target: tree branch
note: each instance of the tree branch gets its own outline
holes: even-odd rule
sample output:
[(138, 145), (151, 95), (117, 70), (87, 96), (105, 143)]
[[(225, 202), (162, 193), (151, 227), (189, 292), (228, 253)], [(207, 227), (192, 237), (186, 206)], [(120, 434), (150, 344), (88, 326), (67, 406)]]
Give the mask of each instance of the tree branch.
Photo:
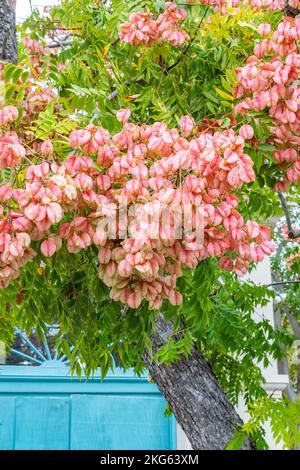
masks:
[(47, 48), (63, 48), (67, 46), (71, 46), (75, 43), (73, 42), (63, 42), (61, 41), (57, 42), (55, 41), (51, 43), (46, 45)]
[(295, 230), (292, 225), (289, 209), (285, 198), (282, 192), (278, 191), (278, 193), (281, 204), (282, 205), (285, 217), (288, 230), (288, 237), (291, 239), (295, 239), (299, 237), (300, 237), (300, 230)]
[(286, 310), (285, 314), (289, 321), (290, 325), (291, 325), (294, 336), (298, 339), (296, 340), (300, 340), (300, 327), (296, 318), (288, 312)]
[(300, 279), (296, 280), (294, 280), (280, 281), (271, 283), (267, 285), (264, 285), (264, 287), (281, 286), (281, 285), (290, 284), (298, 284), (300, 283)]

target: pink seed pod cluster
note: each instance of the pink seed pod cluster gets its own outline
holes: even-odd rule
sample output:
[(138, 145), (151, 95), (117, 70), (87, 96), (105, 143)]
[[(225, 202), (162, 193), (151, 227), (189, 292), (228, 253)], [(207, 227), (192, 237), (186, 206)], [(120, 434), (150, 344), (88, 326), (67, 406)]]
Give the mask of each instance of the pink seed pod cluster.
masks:
[[(14, 129), (15, 122), (19, 117), (18, 124), (19, 131), (23, 125), (31, 125), (41, 111), (43, 111), (50, 102), (57, 99), (57, 93), (53, 88), (46, 86), (45, 73), (48, 69), (51, 58), (51, 53), (43, 46), (41, 42), (28, 38), (24, 38), (23, 41), (29, 55), (28, 59), (31, 65), (29, 71), (26, 62), (21, 63), (17, 66), (20, 71), (24, 67), (29, 73), (25, 80), (23, 74), (17, 81), (18, 86), (23, 84), (23, 96), (22, 100), (18, 105), (19, 110), (14, 106), (10, 105), (1, 107), (4, 101), (0, 99), (0, 126), (10, 126), (11, 129)], [(0, 65), (0, 81), (5, 80), (3, 75), (4, 67)], [(62, 64), (58, 63), (56, 68), (60, 70)], [(28, 135), (27, 141), (30, 141), (32, 137)], [(53, 68), (53, 59), (51, 65)]]
[(161, 42), (168, 42), (177, 47), (181, 46), (184, 42), (188, 40), (189, 36), (179, 25), (183, 22), (186, 17), (186, 11), (182, 9), (177, 9), (175, 2), (166, 2), (165, 11), (154, 20), (152, 12), (137, 12), (130, 15), (128, 21), (121, 25), (121, 29), (119, 37), (121, 41), (131, 44), (133, 46), (139, 45), (152, 46), (156, 43)]
[(1, 218), (0, 223), (0, 288), (4, 288), (8, 286), (11, 281), (19, 277), (21, 267), (23, 266), (31, 259), (35, 256), (35, 252), (30, 247), (31, 238), (27, 232), (28, 226), (20, 222), (18, 228), (13, 226), (14, 218), (15, 214), (12, 210), (10, 216), (8, 216), (4, 213), (6, 205), (13, 195), (13, 191), (9, 186), (2, 185), (0, 188), (0, 214)]
[(37, 54), (39, 55), (44, 52), (44, 48), (41, 42), (37, 40), (33, 39), (30, 38), (30, 37), (27, 37), (23, 38), (23, 44), (27, 50), (30, 54)]
[[(186, 4), (194, 4), (198, 3), (208, 5), (214, 7), (215, 11), (219, 11), (223, 14), (228, 14), (232, 8), (240, 8), (241, 5), (247, 5), (251, 6), (254, 10), (269, 10), (267, 11), (282, 10), (285, 6), (285, 0), (186, 0)], [(290, 6), (294, 6), (296, 8), (293, 4), (299, 4), (299, 0), (290, 0), (289, 2)]]
[[(236, 113), (243, 113), (267, 111), (272, 120), (270, 128), (271, 136), (270, 143), (276, 147), (275, 158), (282, 170), (283, 178), (276, 183), (276, 188), (284, 191), (292, 183), (300, 184), (300, 159), (299, 155), (300, 133), (300, 88), (297, 81), (300, 73), (300, 56), (296, 42), (300, 40), (300, 18), (295, 18), (295, 20), (285, 19), (279, 25), (277, 29), (269, 38), (265, 39), (254, 47), (254, 54), (248, 58), (245, 66), (237, 68), (238, 85), (235, 89), (235, 98), (244, 98), (235, 107)], [(269, 33), (271, 25), (263, 25), (263, 30)]]
[(20, 165), (22, 160), (26, 154), (25, 148), (23, 146), (20, 142), (18, 137), (16, 133), (12, 131), (8, 131), (2, 135), (0, 130), (0, 169), (9, 168), (14, 168)]
[(0, 111), (0, 126), (5, 126), (14, 121), (18, 118), (18, 110), (15, 106), (9, 105), (5, 106)]
[(47, 50), (44, 46), (41, 41), (33, 39), (29, 37), (25, 37), (24, 39), (23, 37), (23, 44), (25, 47), (26, 51), (30, 58), (31, 63), (35, 66), (35, 71), (38, 75), (41, 71), (40, 65), (41, 59), (42, 58), (47, 54)]
[[(41, 240), (41, 251), (44, 256), (53, 256), (61, 247), (64, 239), (69, 253), (76, 253), (93, 245), (98, 246), (99, 276), (110, 289), (111, 298), (122, 302), (132, 308), (137, 308), (143, 300), (148, 300), (150, 309), (158, 309), (166, 298), (175, 306), (183, 301), (175, 286), (184, 267), (195, 268), (198, 262), (209, 257), (217, 257), (223, 270), (232, 270), (239, 275), (245, 274), (251, 262), (261, 261), (265, 255), (270, 255), (274, 249), (269, 230), (253, 221), (245, 221), (238, 211), (238, 199), (233, 193), (244, 184), (252, 182), (255, 177), (252, 160), (244, 151), (244, 138), (251, 138), (251, 126), (245, 126), (238, 136), (231, 130), (219, 131), (205, 130), (199, 133), (192, 116), (181, 117), (179, 128), (170, 129), (162, 122), (139, 126), (129, 122), (130, 110), (122, 109), (117, 114), (123, 128), (112, 136), (103, 127), (93, 125), (71, 132), (69, 139), (70, 146), (76, 149), (76, 154), (70, 155), (62, 165), (45, 162), (27, 167), (24, 188), (13, 189), (6, 186), (0, 187), (0, 198), (2, 210), (0, 259), (1, 287), (7, 286), (10, 281), (19, 275), (20, 267), (34, 255), (30, 247), (30, 241)], [(182, 221), (176, 216), (188, 206), (190, 228), (177, 237)], [(43, 144), (42, 154), (51, 156), (52, 149), (50, 140)], [(106, 226), (110, 220), (115, 221), (112, 235)], [(167, 223), (162, 223), (166, 209), (170, 217)], [(6, 208), (9, 201), (13, 202), (14, 211)]]
[(28, 234), (23, 232), (16, 233), (15, 235), (9, 233), (6, 226), (5, 228), (1, 222), (0, 229), (0, 288), (5, 288), (13, 280), (19, 277), (20, 273), (20, 268), (28, 262), (33, 257), (35, 253), (30, 247), (30, 238)]

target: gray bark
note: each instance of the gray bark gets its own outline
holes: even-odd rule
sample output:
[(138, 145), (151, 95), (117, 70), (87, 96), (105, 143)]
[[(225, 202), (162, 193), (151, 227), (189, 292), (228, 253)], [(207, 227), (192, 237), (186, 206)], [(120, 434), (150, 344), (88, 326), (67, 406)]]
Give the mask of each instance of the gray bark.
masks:
[[(241, 419), (235, 410), (226, 394), (220, 386), (210, 366), (198, 351), (193, 350), (187, 359), (183, 357), (180, 362), (167, 365), (158, 364), (153, 362), (148, 352), (143, 356), (151, 376), (170, 405), (177, 421), (185, 432), (193, 448), (199, 450), (220, 450), (225, 449), (238, 426), (243, 424)], [(154, 352), (164, 344), (172, 334), (172, 324), (159, 317), (156, 323), (156, 330), (152, 336), (152, 341)], [(253, 450), (253, 444), (248, 439), (242, 447), (246, 450)]]
[(18, 61), (17, 49), (15, 16), (16, 0), (0, 0), (0, 61), (15, 63)]

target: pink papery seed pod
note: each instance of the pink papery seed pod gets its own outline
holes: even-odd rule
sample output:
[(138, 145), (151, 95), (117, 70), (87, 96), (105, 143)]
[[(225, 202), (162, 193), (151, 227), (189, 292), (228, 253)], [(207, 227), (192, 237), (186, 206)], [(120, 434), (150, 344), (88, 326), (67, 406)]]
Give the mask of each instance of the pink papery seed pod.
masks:
[(263, 37), (268, 37), (271, 31), (271, 25), (268, 23), (265, 24), (263, 24), (259, 25), (258, 30), (259, 35)]
[(127, 108), (125, 109), (119, 109), (116, 114), (117, 118), (118, 121), (124, 124), (125, 123), (128, 121), (131, 114), (131, 110)]
[(142, 297), (140, 292), (136, 291), (135, 291), (128, 293), (127, 302), (128, 306), (133, 309), (137, 309), (140, 305), (142, 301)]
[(182, 294), (174, 290), (171, 290), (169, 294), (168, 298), (171, 304), (171, 305), (176, 306), (181, 305), (183, 301)]
[(91, 133), (86, 129), (82, 129), (80, 130), (76, 130), (72, 131), (69, 137), (69, 145), (74, 148), (87, 144), (91, 137)]
[(41, 144), (41, 153), (46, 156), (51, 156), (53, 153), (53, 146), (50, 140), (49, 139), (45, 141)]
[(0, 201), (6, 203), (13, 195), (13, 191), (10, 187), (5, 185), (1, 185), (0, 188)]
[(54, 253), (60, 249), (62, 245), (62, 241), (60, 237), (58, 236), (53, 236), (48, 239), (49, 240), (44, 240), (42, 243), (40, 247), (42, 254), (47, 257), (50, 257), (54, 255)]
[(101, 264), (108, 264), (111, 259), (112, 251), (111, 249), (107, 247), (102, 247), (104, 248), (100, 248), (98, 255), (98, 259)]
[(239, 135), (245, 140), (249, 140), (253, 138), (254, 136), (254, 132), (253, 128), (249, 125), (242, 125), (240, 129), (239, 130)]
[(179, 123), (180, 129), (182, 134), (187, 137), (190, 136), (195, 126), (195, 122), (193, 118), (190, 116), (182, 116)]

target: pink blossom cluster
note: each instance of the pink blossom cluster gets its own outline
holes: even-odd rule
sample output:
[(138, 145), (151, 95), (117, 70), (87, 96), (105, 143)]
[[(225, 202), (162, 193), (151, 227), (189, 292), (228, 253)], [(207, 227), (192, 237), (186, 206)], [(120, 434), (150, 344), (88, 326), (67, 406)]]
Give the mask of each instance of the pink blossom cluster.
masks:
[(236, 113), (248, 113), (252, 111), (259, 112), (266, 110), (272, 121), (270, 128), (272, 136), (270, 143), (274, 144), (277, 150), (273, 154), (283, 172), (284, 178), (276, 184), (277, 189), (286, 190), (289, 184), (293, 183), (300, 184), (300, 160), (299, 155), (300, 133), (300, 89), (298, 82), (300, 71), (300, 56), (298, 52), (297, 43), (300, 39), (300, 17), (294, 20), (284, 19), (275, 32), (271, 34), (271, 26), (268, 24), (260, 26), (259, 31), (262, 36), (267, 36), (264, 40), (255, 46), (253, 55), (248, 58), (245, 66), (237, 68), (237, 73), (239, 84), (235, 90), (235, 97), (244, 99), (235, 106)]
[(127, 22), (121, 25), (120, 39), (123, 42), (129, 43), (133, 46), (138, 45), (151, 46), (158, 42), (168, 42), (177, 47), (181, 46), (184, 42), (188, 40), (189, 36), (179, 25), (183, 22), (186, 17), (186, 11), (182, 9), (177, 9), (175, 3), (171, 2), (166, 2), (165, 11), (156, 18), (158, 19), (153, 19), (153, 15), (150, 11), (144, 12), (136, 12), (130, 15)]
[[(125, 109), (118, 112), (118, 119), (122, 124), (122, 129), (112, 137), (105, 128), (93, 125), (70, 133), (69, 143), (78, 150), (61, 165), (45, 162), (27, 167), (24, 187), (15, 189), (4, 186), (0, 187), (2, 210), (1, 234), (4, 243), (0, 247), (0, 286), (4, 287), (19, 274), (19, 269), (33, 254), (29, 245), (31, 240), (41, 240), (41, 251), (46, 256), (53, 256), (65, 239), (69, 252), (76, 253), (94, 244), (99, 248), (99, 276), (111, 290), (111, 298), (122, 302), (132, 308), (137, 308), (145, 298), (151, 309), (158, 309), (166, 298), (175, 306), (181, 302), (181, 295), (176, 289), (176, 282), (184, 267), (193, 268), (202, 260), (212, 256), (219, 258), (221, 267), (241, 275), (245, 273), (251, 261), (258, 262), (275, 249), (270, 239), (269, 230), (253, 221), (245, 221), (237, 209), (239, 200), (233, 193), (245, 183), (252, 182), (255, 177), (252, 160), (244, 151), (244, 139), (252, 136), (246, 125), (237, 136), (233, 130), (199, 133), (192, 116), (181, 117), (179, 128), (170, 129), (162, 122), (139, 126), (128, 122), (130, 111)], [(191, 206), (191, 229), (178, 238), (174, 235), (179, 221), (172, 215), (169, 225), (157, 224), (154, 236), (145, 226), (145, 219), (129, 210), (137, 205), (143, 213), (158, 215), (159, 221), (165, 208)], [(111, 237), (106, 227), (107, 220), (122, 211), (126, 207), (130, 231), (122, 236), (124, 217), (117, 217), (117, 233)], [(196, 219), (202, 220), (203, 240), (201, 244), (197, 244)], [(46, 141), (43, 152), (50, 155), (52, 151), (51, 142)]]

